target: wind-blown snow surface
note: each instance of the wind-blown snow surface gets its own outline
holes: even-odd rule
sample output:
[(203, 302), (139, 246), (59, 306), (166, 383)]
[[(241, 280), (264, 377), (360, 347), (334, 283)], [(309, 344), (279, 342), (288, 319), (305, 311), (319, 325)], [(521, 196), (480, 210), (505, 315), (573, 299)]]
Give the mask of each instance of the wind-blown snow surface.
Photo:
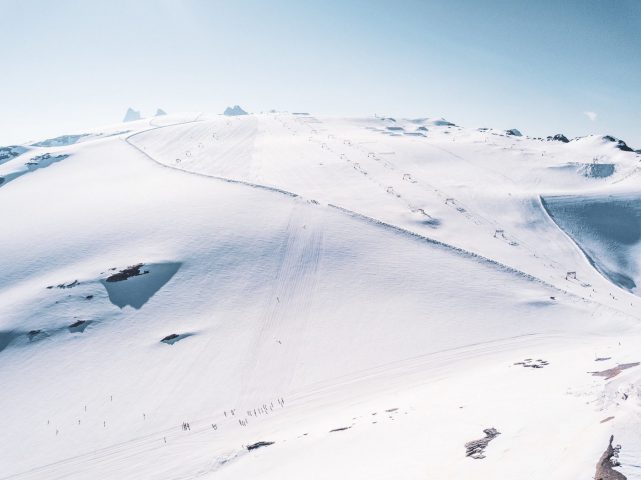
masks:
[[(620, 470), (629, 478), (638, 478), (641, 367), (630, 367), (609, 380), (589, 373), (640, 361), (639, 298), (609, 281), (592, 266), (567, 220), (556, 225), (539, 200), (638, 191), (639, 157), (593, 137), (564, 144), (456, 127), (442, 120), (336, 119), (284, 114), (233, 116), (167, 115), (110, 128), (111, 136), (97, 130), (76, 144), (33, 147), (1, 166), (9, 172), (25, 172), (0, 188), (0, 218), (5, 232), (0, 245), (0, 380), (3, 386), (0, 478), (236, 478), (381, 478), (507, 478), (540, 479), (590, 478), (611, 434), (622, 445)], [(480, 459), (465, 457), (465, 442), (480, 438), (489, 426), (500, 431)], [(32, 171), (21, 168), (30, 158), (46, 154), (64, 159)], [(592, 164), (595, 159), (614, 166), (611, 176), (589, 175), (579, 166)], [(275, 443), (250, 451), (245, 447), (260, 441)], [(618, 259), (637, 251), (620, 249)], [(592, 245), (608, 236), (591, 235)]]

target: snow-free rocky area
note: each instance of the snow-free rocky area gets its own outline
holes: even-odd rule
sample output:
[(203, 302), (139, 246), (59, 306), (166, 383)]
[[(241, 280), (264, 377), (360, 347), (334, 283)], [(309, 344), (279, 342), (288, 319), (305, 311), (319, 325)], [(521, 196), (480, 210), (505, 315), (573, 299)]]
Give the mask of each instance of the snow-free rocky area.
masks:
[(568, 141), (529, 138), (525, 132), (462, 128), (441, 119), (331, 118), (281, 113), (230, 116), (198, 114), (164, 115), (0, 149), (0, 272), (0, 413), (0, 479), (542, 479), (641, 478), (641, 156), (605, 136), (592, 136)]

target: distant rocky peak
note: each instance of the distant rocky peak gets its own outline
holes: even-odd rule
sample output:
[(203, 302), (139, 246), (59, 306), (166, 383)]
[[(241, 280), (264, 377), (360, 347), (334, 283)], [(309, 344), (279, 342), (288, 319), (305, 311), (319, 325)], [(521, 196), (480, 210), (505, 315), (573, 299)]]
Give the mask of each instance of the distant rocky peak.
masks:
[(235, 105), (234, 107), (227, 107), (224, 112), (223, 114), (227, 116), (247, 115), (247, 112), (240, 107), (239, 105)]
[(139, 120), (141, 119), (141, 116), (139, 111), (134, 110), (130, 107), (131, 108), (128, 108), (123, 120), (123, 122), (127, 122)]

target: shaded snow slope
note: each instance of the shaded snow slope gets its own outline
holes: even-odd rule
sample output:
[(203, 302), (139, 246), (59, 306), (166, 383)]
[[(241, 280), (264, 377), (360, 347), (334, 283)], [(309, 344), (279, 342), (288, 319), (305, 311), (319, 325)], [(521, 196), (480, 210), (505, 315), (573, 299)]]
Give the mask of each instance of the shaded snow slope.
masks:
[(572, 238), (585, 253), (591, 263), (605, 276), (620, 287), (638, 294), (638, 286), (641, 282), (641, 200), (638, 195), (630, 196), (569, 196), (547, 197), (542, 201), (551, 216)]
[[(641, 367), (632, 367), (609, 379), (589, 373), (640, 361), (639, 300), (603, 278), (545, 212), (538, 195), (549, 199), (634, 182), (636, 155), (614, 149), (603, 154), (617, 168), (608, 178), (591, 178), (554, 168), (572, 162), (588, 162), (592, 153), (564, 144), (469, 130), (428, 120), (334, 119), (288, 114), (231, 116), (184, 114), (128, 123), (129, 134), (108, 137), (98, 130), (82, 142), (41, 151), (66, 158), (20, 176), (0, 187), (0, 220), (9, 233), (0, 239), (0, 380), (3, 386), (0, 408), (6, 419), (0, 439), (3, 479), (242, 478), (286, 479), (303, 478), (519, 478), (544, 479), (590, 478), (611, 433), (622, 444), (622, 472), (635, 479), (634, 456), (641, 448), (630, 425), (639, 425)], [(488, 427), (502, 432), (485, 447), (483, 460), (465, 457), (465, 443), (481, 438)], [(2, 165), (17, 173), (23, 155)], [(406, 135), (425, 125), (424, 136)]]

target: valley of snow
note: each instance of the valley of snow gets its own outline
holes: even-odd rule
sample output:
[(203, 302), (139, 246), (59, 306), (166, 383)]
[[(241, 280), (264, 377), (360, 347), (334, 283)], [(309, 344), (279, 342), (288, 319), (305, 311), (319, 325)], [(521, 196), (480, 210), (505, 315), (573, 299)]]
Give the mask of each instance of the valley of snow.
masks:
[[(0, 436), (0, 479), (497, 479), (591, 479), (612, 434), (620, 446), (618, 478), (641, 479), (641, 338), (641, 154), (622, 150), (605, 137), (592, 136), (565, 142), (510, 135), (498, 130), (463, 128), (435, 119), (331, 118), (285, 113), (227, 116), (197, 113), (162, 115), (0, 150), (0, 214), (0, 366), (2, 429)], [(482, 439), (490, 427), (500, 432), (480, 452), (466, 457), (466, 442)]]

